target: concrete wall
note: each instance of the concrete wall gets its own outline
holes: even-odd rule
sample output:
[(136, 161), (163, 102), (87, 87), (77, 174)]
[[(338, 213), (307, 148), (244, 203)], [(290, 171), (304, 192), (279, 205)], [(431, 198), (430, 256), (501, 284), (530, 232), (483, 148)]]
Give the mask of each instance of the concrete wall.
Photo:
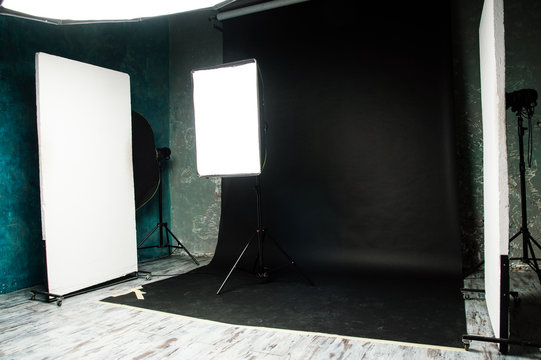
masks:
[(453, 13), (453, 45), (454, 103), (457, 149), (457, 171), (459, 194), (459, 207), (461, 231), (463, 265), (467, 268), (474, 266), (481, 261), (483, 254), (483, 158), (482, 125), (480, 95), (480, 73), (478, 29), (482, 11), (483, 1), (460, 0), (454, 2)]
[(175, 234), (192, 254), (209, 254), (214, 252), (218, 235), (221, 206), (221, 179), (210, 179), (198, 178), (195, 157), (195, 141), (192, 94), (191, 70), (222, 63), (222, 32), (214, 26), (215, 22), (208, 19), (216, 14), (210, 11), (199, 11), (186, 14), (181, 14), (170, 17), (170, 101), (171, 106), (170, 123), (170, 144), (172, 152), (170, 167), (171, 217), (171, 227)]
[[(535, 88), (541, 95), (541, 2), (534, 0), (506, 0), (504, 4), (504, 13), (506, 48), (506, 91), (510, 92), (525, 88)], [(538, 123), (541, 119), (541, 99), (538, 99), (538, 105), (535, 110), (532, 133), (533, 140), (531, 169), (526, 163), (526, 182), (528, 217), (528, 227), (532, 235), (539, 243), (541, 239), (541, 177), (538, 173), (541, 165), (541, 128)], [(520, 178), (519, 173), (519, 139), (517, 127), (517, 116), (510, 110), (507, 110), (507, 129), (508, 151), (510, 217), (510, 237), (521, 228)], [(520, 237), (510, 243), (510, 257), (520, 257), (522, 253), (522, 241)], [(528, 131), (524, 137), (526, 157), (527, 155), (527, 141)], [(541, 257), (541, 250), (536, 247), (537, 255)]]

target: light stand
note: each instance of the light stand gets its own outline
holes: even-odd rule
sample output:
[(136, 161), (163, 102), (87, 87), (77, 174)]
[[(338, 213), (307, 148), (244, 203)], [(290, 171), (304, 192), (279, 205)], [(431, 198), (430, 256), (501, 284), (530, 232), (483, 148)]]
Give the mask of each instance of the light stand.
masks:
[[(266, 266), (264, 260), (264, 244), (266, 237), (265, 229), (263, 225), (261, 206), (261, 180), (259, 174), (256, 178), (256, 184), (255, 186), (257, 202), (257, 228), (255, 233), (249, 240), (245, 246), (218, 290), (216, 295), (219, 295), (243, 256), (254, 240), (257, 240), (258, 253), (255, 268), (257, 277), (263, 279), (268, 279), (270, 274), (273, 270)], [(295, 262), (275, 240), (269, 237), (278, 249), (287, 259), (290, 265), (294, 266), (297, 271), (312, 285), (314, 285), (312, 281), (302, 272)]]
[(541, 250), (541, 245), (533, 238), (528, 228), (526, 196), (525, 163), (524, 156), (524, 143), (523, 138), (526, 130), (530, 130), (530, 140), (531, 138), (531, 123), (529, 127), (523, 127), (523, 115), (527, 116), (530, 123), (536, 105), (537, 95), (537, 91), (530, 89), (525, 89), (506, 94), (506, 106), (516, 113), (518, 122), (519, 154), (520, 186), (521, 190), (521, 206), (522, 224), (520, 230), (510, 238), (510, 242), (522, 234), (522, 246), (523, 254), (520, 260), (531, 267), (536, 273), (541, 283), (541, 273), (537, 259), (534, 250), (534, 245)]
[[(137, 249), (158, 248), (168, 248), (169, 255), (171, 255), (171, 248), (183, 249), (189, 256), (193, 260), (196, 265), (200, 265), (198, 261), (195, 258), (188, 250), (178, 239), (169, 228), (167, 223), (163, 221), (163, 210), (162, 185), (161, 176), (160, 177), (158, 188), (159, 216), (159, 221), (152, 231), (137, 245)], [(158, 164), (161, 175), (163, 168), (163, 161), (169, 160), (171, 152), (169, 148), (157, 148), (157, 154)], [(159, 245), (142, 247), (145, 241), (159, 228), (159, 235), (160, 241)], [(178, 245), (173, 245), (170, 243), (169, 234), (174, 238)], [(165, 232), (166, 242), (164, 242), (164, 234)]]

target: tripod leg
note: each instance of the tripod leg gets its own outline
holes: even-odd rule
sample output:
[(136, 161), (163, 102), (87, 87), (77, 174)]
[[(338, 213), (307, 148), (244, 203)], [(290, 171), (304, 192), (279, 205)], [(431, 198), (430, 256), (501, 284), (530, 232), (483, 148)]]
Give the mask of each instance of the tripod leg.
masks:
[(228, 280), (234, 270), (243, 256), (246, 251), (256, 236), (255, 234), (254, 236), (252, 236), (244, 248), (234, 264), (230, 270), (228, 274), (218, 290), (216, 294), (219, 295), (222, 289)]
[(522, 234), (522, 229), (520, 230), (514, 235), (510, 238), (509, 242), (511, 242), (521, 234)]
[(158, 229), (161, 225), (162, 224), (158, 224), (139, 244), (138, 242), (137, 248), (140, 248), (143, 243)]
[(307, 280), (310, 285), (315, 286), (315, 285), (308, 276), (305, 275), (297, 265), (295, 262), (287, 253), (278, 243), (278, 242), (271, 238), (273, 242), (276, 246), (288, 260), (295, 268), (299, 273), (303, 277)]
[[(165, 233), (166, 237), (166, 245), (165, 245), (168, 249), (168, 254), (170, 257), (172, 253), (171, 246), (171, 242), (169, 236), (169, 231), (167, 223), (164, 223), (165, 229), (166, 229)], [(162, 237), (163, 239), (163, 235), (161, 235)]]
[(194, 262), (195, 264), (199, 266), (200, 265), (198, 261), (195, 258), (188, 250), (178, 239), (171, 231), (167, 226), (166, 228), (166, 233), (170, 234), (177, 242), (180, 247), (187, 253)]
[[(540, 249), (541, 249), (541, 245), (530, 235), (530, 241), (531, 241)], [(532, 252), (532, 256), (535, 256), (534, 252), (533, 254)]]
[(541, 284), (541, 271), (538, 264), (535, 253), (534, 254), (533, 246), (531, 242), (528, 242), (528, 247), (532, 255), (531, 261), (533, 262), (533, 266), (530, 262), (529, 264), (534, 270), (536, 273), (539, 279), (539, 280)]

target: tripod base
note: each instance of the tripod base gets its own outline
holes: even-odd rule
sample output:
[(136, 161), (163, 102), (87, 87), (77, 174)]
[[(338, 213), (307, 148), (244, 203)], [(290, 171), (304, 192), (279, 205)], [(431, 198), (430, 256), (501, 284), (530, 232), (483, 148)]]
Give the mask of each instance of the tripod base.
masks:
[[(263, 262), (263, 238), (265, 233), (265, 229), (258, 229), (254, 235), (252, 236), (243, 249), (218, 290), (216, 294), (219, 295), (235, 269), (247, 250), (256, 238), (258, 240), (259, 250), (258, 255), (256, 261), (256, 277), (263, 279), (269, 279), (270, 273), (277, 270), (265, 266)], [(297, 271), (307, 280), (309, 284), (313, 286), (314, 284), (300, 269), (295, 262), (275, 240), (271, 238), (271, 239), (280, 252), (285, 256), (289, 263), (288, 265), (294, 266)]]
[[(529, 266), (532, 270), (536, 272), (541, 284), (541, 270), (539, 266), (539, 262), (541, 259), (536, 257), (533, 245), (534, 245), (541, 250), (541, 245), (534, 239), (526, 228), (527, 230), (521, 229), (509, 239), (509, 244), (514, 240), (521, 235), (523, 235), (523, 256), (510, 258), (509, 260), (518, 260)], [(464, 277), (465, 278), (474, 273), (483, 265), (484, 265), (484, 261), (481, 261), (468, 272)]]
[[(517, 258), (517, 260), (520, 260), (524, 263), (532, 268), (536, 273), (541, 284), (541, 270), (539, 266), (538, 260), (535, 254), (533, 245), (536, 245), (538, 249), (541, 249), (541, 245), (533, 238), (527, 228), (521, 228), (517, 233), (510, 238), (510, 242), (517, 238), (518, 236), (523, 235), (523, 255), (521, 258)], [(516, 260), (514, 258), (510, 260)]]
[[(169, 255), (171, 255), (171, 248), (175, 248), (184, 250), (189, 256), (195, 264), (199, 266), (200, 264), (195, 258), (173, 233), (168, 227), (167, 223), (158, 223), (154, 229), (137, 245), (137, 249), (160, 248), (169, 248)], [(160, 245), (143, 247), (141, 246), (156, 230), (160, 229)], [(165, 231), (166, 236), (167, 240), (167, 243), (163, 245), (162, 234), (162, 227)], [(169, 239), (169, 234), (174, 238), (178, 245), (171, 245)]]

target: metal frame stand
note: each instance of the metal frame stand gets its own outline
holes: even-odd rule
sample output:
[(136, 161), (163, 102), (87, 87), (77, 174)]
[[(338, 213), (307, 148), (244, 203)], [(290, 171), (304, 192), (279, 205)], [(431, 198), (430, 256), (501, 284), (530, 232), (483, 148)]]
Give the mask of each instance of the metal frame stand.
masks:
[[(462, 337), (465, 350), (469, 350), (472, 341), (480, 341), (485, 342), (498, 343), (502, 346), (503, 344), (506, 348), (510, 345), (515, 345), (529, 347), (535, 347), (541, 349), (541, 343), (531, 341), (515, 340), (508, 339), (502, 338), (495, 338), (486, 337), (475, 335), (465, 335)], [(501, 351), (503, 355), (507, 354), (507, 350), (506, 352)]]
[[(256, 183), (255, 187), (257, 199), (257, 227), (256, 232), (249, 240), (243, 249), (227, 275), (225, 279), (219, 288), (216, 294), (219, 295), (243, 256), (254, 240), (257, 240), (258, 253), (256, 261), (255, 269), (256, 276), (263, 279), (268, 279), (271, 272), (278, 269), (271, 269), (265, 265), (264, 258), (264, 243), (266, 236), (265, 230), (262, 224), (261, 197), (261, 185), (260, 174), (256, 178)], [(273, 242), (281, 253), (286, 257), (290, 265), (294, 266), (297, 271), (312, 285), (315, 285), (300, 269), (295, 262), (275, 240), (269, 237)]]
[[(518, 297), (518, 293), (510, 290), (509, 267), (509, 257), (506, 255), (501, 255), (500, 260), (500, 270), (501, 274), (500, 291), (500, 338), (466, 334), (462, 336), (463, 345), (466, 351), (468, 351), (472, 341), (478, 341), (495, 343), (499, 343), (499, 351), (504, 355), (508, 354), (509, 349), (509, 345), (516, 345), (526, 347), (535, 347), (541, 349), (541, 343), (532, 341), (517, 339), (510, 339), (510, 319), (509, 317), (510, 297), (514, 297), (514, 303), (518, 305), (520, 301)], [(462, 289), (464, 298), (467, 299), (471, 299), (464, 292), (484, 293), (484, 289)]]
[(541, 250), (541, 246), (532, 236), (528, 228), (527, 214), (526, 191), (525, 169), (524, 152), (524, 143), (523, 138), (526, 130), (529, 130), (523, 126), (523, 119), (521, 113), (521, 109), (517, 110), (519, 145), (519, 161), (520, 179), (522, 224), (520, 230), (510, 238), (510, 242), (522, 235), (522, 247), (523, 253), (521, 258), (513, 258), (510, 260), (520, 260), (531, 267), (536, 273), (541, 284), (541, 271), (534, 250), (533, 245), (537, 246), (537, 248)]
[(478, 336), (469, 335), (467, 334), (462, 336), (463, 345), (466, 350), (469, 350), (469, 347), (472, 340), (476, 340), (490, 342), (495, 342), (500, 344), (499, 349), (502, 354), (508, 354), (508, 347), (510, 340), (508, 339), (509, 335), (509, 259), (507, 255), (500, 255), (500, 272), (501, 276), (500, 281), (500, 319), (499, 330), (500, 336), (505, 336), (505, 338), (501, 338)]
[[(169, 228), (167, 223), (163, 221), (163, 210), (162, 187), (161, 176), (158, 188), (159, 214), (159, 221), (152, 231), (146, 235), (144, 239), (137, 244), (137, 249), (160, 248), (168, 248), (168, 257), (172, 254), (171, 248), (175, 248), (182, 249), (186, 252), (195, 264), (199, 266), (200, 264), (196, 259), (180, 241), (173, 233)], [(160, 241), (159, 245), (148, 246), (142, 247), (142, 246), (151, 235), (158, 230), (159, 228), (159, 237)], [(168, 236), (171, 235), (177, 243), (179, 245), (172, 245)], [(162, 172), (162, 165), (160, 160), (159, 164), (160, 176)], [(164, 231), (165, 233), (167, 242), (164, 244)]]

